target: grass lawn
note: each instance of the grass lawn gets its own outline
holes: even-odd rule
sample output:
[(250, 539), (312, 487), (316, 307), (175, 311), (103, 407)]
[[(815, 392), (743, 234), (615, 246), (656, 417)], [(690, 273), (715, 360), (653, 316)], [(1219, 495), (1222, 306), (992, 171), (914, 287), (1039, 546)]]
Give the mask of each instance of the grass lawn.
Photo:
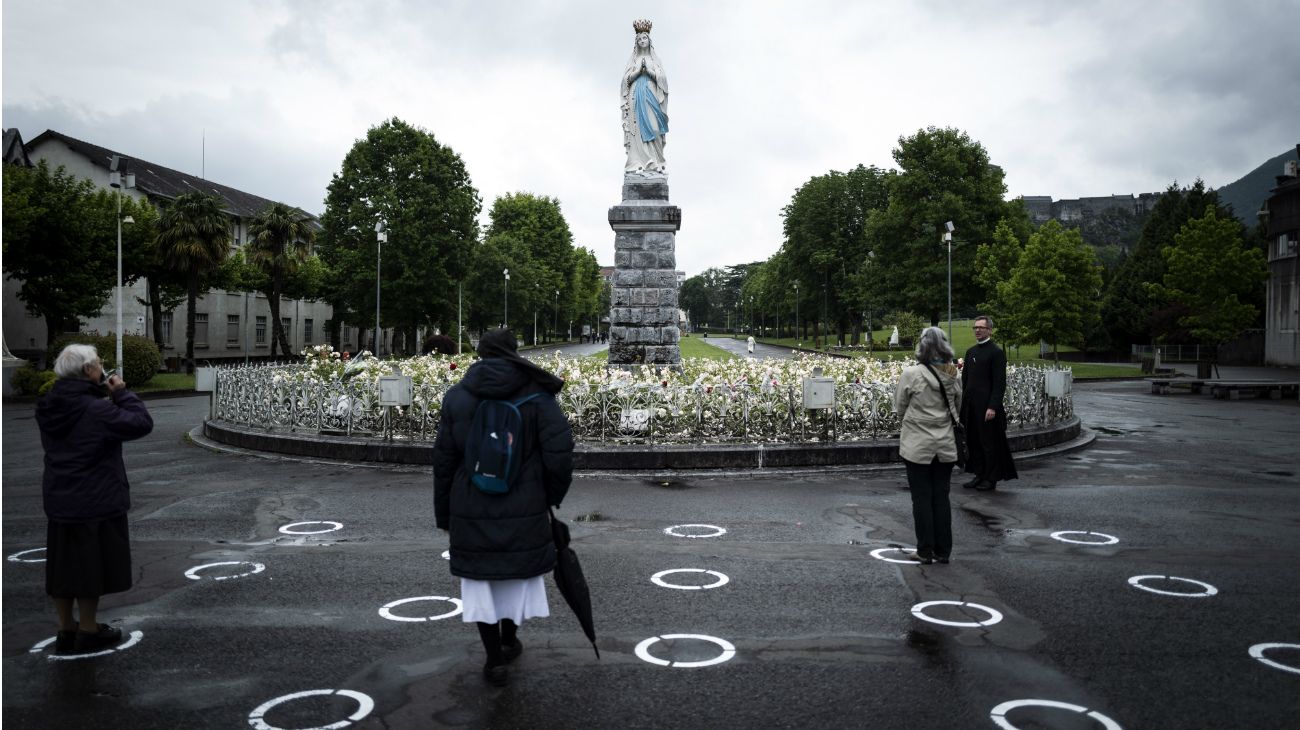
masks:
[(191, 374), (177, 373), (158, 373), (143, 385), (138, 387), (128, 384), (129, 389), (139, 393), (174, 390), (193, 390), (195, 386), (195, 376)]
[[(722, 361), (736, 359), (736, 355), (709, 344), (705, 338), (691, 336), (693, 337), (683, 337), (679, 342), (682, 358), (701, 358)], [(604, 360), (608, 360), (608, 350), (605, 350), (591, 357)]]

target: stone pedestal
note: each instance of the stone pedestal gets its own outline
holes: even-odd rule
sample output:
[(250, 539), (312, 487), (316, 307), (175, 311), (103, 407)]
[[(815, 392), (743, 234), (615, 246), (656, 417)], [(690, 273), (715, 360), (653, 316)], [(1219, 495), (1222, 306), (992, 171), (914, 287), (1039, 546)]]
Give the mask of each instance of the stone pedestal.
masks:
[(678, 319), (678, 289), (676, 276), (675, 233), (681, 226), (680, 208), (669, 204), (667, 177), (660, 175), (627, 175), (624, 180), (622, 202), (609, 210), (608, 220), (615, 233), (615, 271), (612, 285), (609, 342), (609, 364), (613, 367), (652, 365), (681, 366)]

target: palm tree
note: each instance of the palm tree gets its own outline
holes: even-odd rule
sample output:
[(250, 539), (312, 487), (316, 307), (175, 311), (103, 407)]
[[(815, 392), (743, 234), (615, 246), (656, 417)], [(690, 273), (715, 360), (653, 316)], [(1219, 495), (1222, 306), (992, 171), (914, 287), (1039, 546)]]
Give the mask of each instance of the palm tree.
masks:
[(286, 356), (291, 354), (289, 343), (281, 322), (279, 307), (285, 274), (293, 272), (310, 254), (315, 235), (312, 216), (282, 203), (274, 203), (251, 220), (249, 226), (250, 240), (247, 249), (249, 260), (263, 270), (270, 278), (270, 289), (267, 293), (273, 328), (271, 356), (275, 357), (277, 342)]
[(200, 278), (203, 274), (218, 269), (225, 259), (231, 244), (230, 219), (222, 210), (220, 198), (197, 192), (180, 195), (164, 209), (159, 223), (157, 240), (159, 256), (165, 266), (185, 276), (187, 286), (186, 363), (187, 372), (194, 372), (194, 343), (196, 307)]

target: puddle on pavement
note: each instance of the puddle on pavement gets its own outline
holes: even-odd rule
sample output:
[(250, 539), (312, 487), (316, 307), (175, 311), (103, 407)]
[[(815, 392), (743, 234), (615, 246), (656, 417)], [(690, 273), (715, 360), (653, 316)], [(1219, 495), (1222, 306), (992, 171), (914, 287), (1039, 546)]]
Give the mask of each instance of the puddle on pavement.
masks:
[(943, 637), (936, 632), (915, 629), (907, 631), (906, 642), (907, 646), (929, 657), (935, 657), (943, 653)]
[(1252, 472), (1252, 473), (1265, 475), (1287, 477), (1295, 476), (1294, 472), (1281, 470), (1257, 470)]
[(993, 533), (1001, 535), (1010, 533), (1012, 531), (1003, 526), (1004, 518), (999, 516), (987, 514), (967, 506), (962, 506), (962, 511), (975, 518), (981, 526)]
[(676, 490), (693, 488), (695, 486), (685, 481), (663, 478), (649, 479), (647, 483), (652, 486), (665, 489), (672, 489)]
[(1104, 427), (1093, 427), (1093, 430), (1099, 433), (1103, 433), (1109, 435), (1124, 435), (1126, 432), (1116, 429)]
[(591, 512), (576, 516), (574, 519), (575, 522), (594, 522), (603, 521), (607, 518), (599, 512)]

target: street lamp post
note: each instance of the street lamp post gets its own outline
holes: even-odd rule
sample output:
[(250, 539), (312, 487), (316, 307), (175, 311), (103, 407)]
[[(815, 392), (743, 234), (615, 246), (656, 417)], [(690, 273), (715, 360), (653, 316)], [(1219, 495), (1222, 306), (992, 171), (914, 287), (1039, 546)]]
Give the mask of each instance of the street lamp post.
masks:
[(380, 288), (380, 277), (382, 254), (382, 243), (387, 242), (387, 235), (385, 223), (381, 218), (376, 224), (375, 228), (377, 239), (376, 288), (376, 302), (375, 325), (373, 340), (374, 344), (374, 356), (379, 357), (381, 341), (380, 318), (380, 299), (381, 295)]
[(558, 337), (558, 301), (559, 291), (558, 288), (555, 292), (555, 304), (553, 312), (553, 322), (552, 335)]
[(533, 345), (538, 346), (538, 314), (537, 303), (540, 293), (540, 283), (536, 282), (535, 283), (534, 314), (534, 334)]
[(795, 280), (794, 285), (796, 299), (795, 338), (797, 342), (797, 346), (801, 347), (802, 345), (800, 338), (800, 328), (801, 322), (799, 318), (799, 282)]
[(111, 160), (110, 167), (109, 184), (115, 191), (117, 211), (116, 216), (117, 220), (116, 227), (117, 234), (115, 298), (116, 320), (115, 367), (124, 373), (123, 358), (123, 339), (124, 335), (122, 299), (123, 283), (122, 227), (123, 222), (134, 223), (133, 219), (129, 216), (124, 220), (121, 214), (121, 189), (124, 184), (127, 189), (135, 188), (135, 177), (133, 173), (126, 173), (124, 181), (122, 173), (118, 169), (122, 162), (120, 156), (114, 155)]
[(947, 248), (948, 264), (947, 268), (948, 310), (948, 334), (949, 342), (952, 342), (952, 250), (953, 232), (955, 228), (952, 221), (948, 221), (944, 224), (946, 229), (943, 235), (942, 240), (947, 243)]
[(510, 278), (509, 269), (507, 268), (503, 270), (504, 281), (503, 300), (503, 328), (508, 328), (508, 285)]

